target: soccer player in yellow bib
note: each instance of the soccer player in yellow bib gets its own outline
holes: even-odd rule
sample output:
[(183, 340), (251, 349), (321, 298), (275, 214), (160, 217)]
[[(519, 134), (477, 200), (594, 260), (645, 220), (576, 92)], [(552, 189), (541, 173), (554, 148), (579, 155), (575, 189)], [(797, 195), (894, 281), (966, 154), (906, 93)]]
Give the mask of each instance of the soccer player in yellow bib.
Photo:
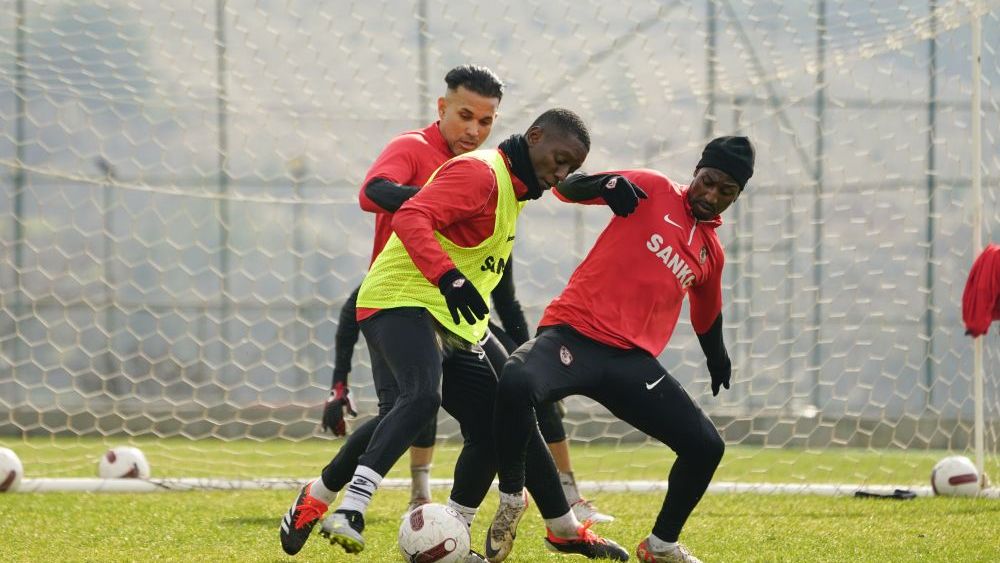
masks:
[[(398, 209), (392, 220), (393, 235), (373, 264), (359, 292), (357, 314), (371, 354), (373, 377), (380, 401), (379, 422), (364, 453), (354, 460), (338, 457), (333, 463), (357, 465), (338, 508), (322, 522), (322, 534), (352, 554), (364, 550), (364, 514), (382, 479), (441, 405), (460, 423), (465, 443), (457, 461), (449, 504), (470, 523), (496, 475), (496, 461), (492, 430), (496, 377), (478, 343), (486, 336), (489, 312), (486, 300), (501, 278), (515, 239), (518, 214), (527, 201), (537, 198), (581, 165), (590, 149), (589, 133), (581, 118), (569, 110), (554, 109), (543, 113), (523, 135), (512, 135), (495, 150), (474, 151), (447, 161), (421, 190)], [(574, 517), (560, 486), (553, 462), (538, 431), (533, 433), (526, 454), (526, 484), (552, 532), (564, 537), (576, 552), (594, 558), (627, 560), (627, 553), (615, 543), (597, 536)]]

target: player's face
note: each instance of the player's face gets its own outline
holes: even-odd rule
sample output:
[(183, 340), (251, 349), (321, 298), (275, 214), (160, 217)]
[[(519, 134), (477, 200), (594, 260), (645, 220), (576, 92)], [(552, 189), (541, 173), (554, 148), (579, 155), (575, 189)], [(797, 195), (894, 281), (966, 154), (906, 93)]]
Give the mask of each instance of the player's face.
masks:
[(718, 169), (705, 167), (697, 170), (694, 178), (689, 187), (688, 198), (694, 216), (699, 220), (710, 220), (728, 209), (738, 197), (741, 191), (739, 185), (727, 174)]
[(525, 135), (529, 146), (529, 155), (538, 180), (543, 189), (549, 189), (563, 180), (582, 165), (589, 151), (580, 139), (574, 135), (563, 132), (556, 128), (552, 128), (548, 131), (538, 127), (531, 127)]
[(495, 120), (500, 100), (481, 95), (460, 86), (456, 89), (447, 91), (446, 95), (438, 100), (438, 109), (440, 121), (439, 127), (443, 137), (454, 155), (460, 155), (477, 149), (488, 138)]

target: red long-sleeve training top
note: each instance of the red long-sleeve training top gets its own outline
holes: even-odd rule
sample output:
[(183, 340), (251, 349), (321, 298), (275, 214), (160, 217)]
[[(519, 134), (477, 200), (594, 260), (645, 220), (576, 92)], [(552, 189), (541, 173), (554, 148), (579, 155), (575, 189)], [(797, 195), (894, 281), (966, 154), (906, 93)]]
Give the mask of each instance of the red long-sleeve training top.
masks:
[(454, 155), (440, 132), (438, 121), (422, 129), (403, 133), (392, 139), (379, 155), (368, 171), (360, 189), (359, 200), (362, 209), (376, 214), (374, 240), (371, 261), (381, 252), (392, 233), (391, 221), (394, 214), (382, 208), (368, 198), (365, 193), (365, 186), (374, 178), (381, 178), (400, 185), (419, 187), (423, 186), (435, 170)]
[[(695, 331), (700, 334), (707, 332), (721, 311), (722, 303), (721, 282), (725, 253), (715, 230), (723, 223), (718, 216), (709, 221), (699, 221), (693, 215), (687, 199), (687, 186), (677, 185), (659, 172), (642, 169), (607, 172), (622, 175), (642, 188), (649, 195), (629, 217), (613, 217), (585, 259), (574, 272), (565, 290), (547, 308), (538, 326), (566, 324), (594, 340), (620, 348), (640, 348), (656, 356), (665, 348), (675, 328), (685, 295), (689, 295), (691, 320)], [(603, 200), (597, 199), (592, 203), (603, 204)]]

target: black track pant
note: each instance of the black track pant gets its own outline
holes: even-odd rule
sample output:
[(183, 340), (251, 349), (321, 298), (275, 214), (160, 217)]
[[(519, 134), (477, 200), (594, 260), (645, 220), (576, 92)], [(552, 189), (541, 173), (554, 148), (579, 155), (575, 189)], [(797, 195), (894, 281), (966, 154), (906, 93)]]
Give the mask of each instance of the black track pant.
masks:
[[(360, 327), (356, 317), (356, 305), (361, 286), (359, 285), (349, 296), (342, 307), (335, 336), (334, 371), (334, 383), (337, 383), (339, 373), (345, 382), (351, 367), (354, 347), (359, 339)], [(414, 442), (412, 446), (424, 448), (433, 447), (436, 439), (437, 419), (435, 416), (430, 423), (425, 427)], [(363, 426), (354, 431), (362, 431)]]
[(499, 462), (500, 491), (517, 492), (524, 481), (524, 449), (534, 424), (532, 408), (536, 405), (576, 394), (587, 396), (603, 405), (617, 417), (668, 446), (678, 455), (669, 475), (668, 492), (652, 531), (664, 541), (676, 541), (684, 524), (704, 493), (723, 455), (725, 444), (713, 424), (672, 376), (647, 352), (635, 349), (625, 350), (604, 345), (582, 335), (565, 325), (546, 329), (515, 352), (505, 366), (499, 385), (494, 423)]
[[(360, 323), (370, 350), (374, 380), (379, 399), (379, 414), (350, 435), (340, 452), (323, 471), (323, 483), (332, 490), (340, 490), (349, 480), (358, 464), (367, 466), (384, 476), (402, 455), (441, 406), (459, 422), (464, 440), (463, 448), (456, 463), (451, 499), (464, 506), (478, 507), (488, 492), (496, 472), (496, 459), (492, 428), (497, 378), (483, 351), (478, 348), (468, 350), (450, 345), (449, 338), (439, 336), (440, 328), (432, 315), (422, 308), (395, 308), (384, 310)], [(560, 486), (553, 461), (536, 429), (525, 440), (527, 447), (526, 484), (544, 517), (551, 518), (565, 514), (569, 508)]]
[[(561, 416), (555, 402), (543, 404), (536, 408), (536, 413), (539, 429), (546, 443), (551, 444), (561, 442), (567, 439)], [(491, 352), (494, 348), (484, 345), (484, 349), (490, 355), (489, 360), (497, 373), (501, 372), (506, 361), (506, 357), (513, 353), (519, 347), (514, 340), (500, 327), (490, 321), (489, 326), (489, 333), (503, 349), (498, 352), (504, 352), (501, 357)]]

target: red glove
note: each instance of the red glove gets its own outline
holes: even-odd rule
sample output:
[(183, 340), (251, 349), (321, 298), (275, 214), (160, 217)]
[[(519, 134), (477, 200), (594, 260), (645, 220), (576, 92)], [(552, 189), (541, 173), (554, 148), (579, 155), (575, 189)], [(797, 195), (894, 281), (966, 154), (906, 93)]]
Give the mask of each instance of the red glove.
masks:
[(330, 396), (325, 403), (321, 426), (323, 431), (330, 431), (336, 436), (342, 436), (346, 435), (345, 412), (353, 417), (357, 416), (356, 407), (348, 387), (342, 382), (337, 382), (331, 390)]

